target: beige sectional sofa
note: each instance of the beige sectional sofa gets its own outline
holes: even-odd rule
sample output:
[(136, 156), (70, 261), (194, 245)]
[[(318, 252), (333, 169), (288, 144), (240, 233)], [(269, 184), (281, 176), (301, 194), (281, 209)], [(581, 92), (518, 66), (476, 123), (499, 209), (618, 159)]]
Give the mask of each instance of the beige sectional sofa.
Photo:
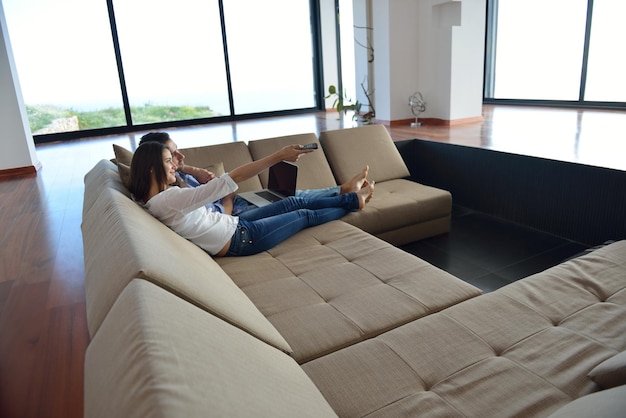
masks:
[[(488, 294), (393, 246), (449, 230), (451, 199), (449, 193), (406, 180), (409, 174), (384, 127), (372, 126), (321, 133), (321, 149), (300, 159), (300, 188), (320, 188), (341, 182), (368, 162), (372, 179), (377, 181), (375, 197), (365, 211), (301, 232), (269, 251), (251, 257), (213, 258), (160, 223), (130, 199), (117, 171), (123, 168), (103, 159), (86, 175), (83, 220), (87, 317), (91, 340), (85, 359), (85, 417), (263, 416), (267, 417), (384, 416), (545, 416), (593, 407), (596, 416), (624, 406), (623, 351), (626, 347), (626, 242), (618, 242)], [(188, 164), (206, 167), (221, 163), (226, 170), (288, 144), (318, 141), (314, 133), (183, 150)], [(267, 179), (262, 175), (241, 185), (244, 191), (262, 187)]]

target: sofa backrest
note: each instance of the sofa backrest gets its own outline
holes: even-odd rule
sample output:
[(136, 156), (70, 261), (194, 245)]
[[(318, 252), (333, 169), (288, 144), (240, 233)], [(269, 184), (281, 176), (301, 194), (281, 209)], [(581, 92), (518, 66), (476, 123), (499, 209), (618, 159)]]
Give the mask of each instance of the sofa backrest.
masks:
[(230, 278), (208, 254), (195, 245), (176, 234), (121, 192), (112, 188), (105, 188), (85, 215), (81, 226), (83, 234), (85, 269), (85, 282), (88, 326), (90, 334), (93, 337), (113, 304), (126, 285), (134, 278), (138, 277), (150, 281), (285, 352), (291, 352), (291, 348), (278, 332)]
[(338, 183), (346, 182), (366, 165), (370, 167), (368, 178), (377, 182), (408, 177), (410, 173), (399, 152), (385, 126), (381, 125), (368, 125), (354, 128), (325, 131), (320, 133), (320, 141)]
[[(225, 171), (227, 172), (239, 166), (253, 161), (250, 151), (244, 142), (232, 142), (228, 143), (207, 146), (203, 146), (181, 149), (180, 150), (185, 156), (185, 163), (196, 167), (205, 168), (213, 167), (218, 163), (222, 163)], [(260, 180), (257, 175), (247, 180), (239, 183), (239, 192), (258, 190), (262, 188)]]
[[(299, 167), (298, 174), (297, 188), (301, 190), (324, 188), (334, 186), (337, 184), (327, 160), (323, 149), (321, 147), (316, 150), (305, 155), (296, 163)], [(285, 146), (292, 144), (296, 144), (305, 145), (309, 143), (319, 143), (317, 136), (313, 133), (286, 136), (249, 141), (248, 145), (253, 159), (258, 160), (277, 151)], [(268, 181), (268, 170), (264, 170), (259, 176), (264, 187), (267, 187)]]

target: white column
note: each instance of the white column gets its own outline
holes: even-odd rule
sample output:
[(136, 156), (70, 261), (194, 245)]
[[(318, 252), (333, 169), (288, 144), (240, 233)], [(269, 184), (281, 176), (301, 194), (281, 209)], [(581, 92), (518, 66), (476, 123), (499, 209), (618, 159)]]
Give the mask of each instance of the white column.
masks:
[[(371, 10), (373, 25), (374, 51), (373, 74), (375, 97), (376, 119), (383, 121), (400, 121), (413, 119), (408, 103), (409, 95), (419, 90), (427, 103), (426, 111), (419, 117), (453, 121), (480, 118), (482, 114), (482, 96), (486, 0), (372, 0)], [(357, 67), (363, 68), (363, 63), (357, 62)]]
[(3, 8), (0, 1), (0, 24), (1, 28), (0, 51), (0, 140), (2, 146), (2, 152), (0, 152), (0, 174), (9, 173), (36, 172), (41, 166), (36, 154), (34, 142), (30, 129), (11, 48), (6, 21)]
[[(324, 82), (322, 94), (326, 97), (329, 85), (338, 85), (337, 58), (335, 15), (335, 9), (334, 0), (320, 0), (320, 28), (322, 40), (323, 82)], [(325, 108), (328, 109), (332, 107), (333, 99), (325, 99)]]
[(434, 14), (441, 14), (440, 20), (442, 24), (440, 30), (450, 31), (450, 74), (449, 83), (450, 87), (449, 114), (448, 120), (454, 121), (482, 117), (483, 82), (484, 74), (484, 46), (485, 40), (486, 0), (458, 0), (453, 2), (449, 2), (433, 7)]

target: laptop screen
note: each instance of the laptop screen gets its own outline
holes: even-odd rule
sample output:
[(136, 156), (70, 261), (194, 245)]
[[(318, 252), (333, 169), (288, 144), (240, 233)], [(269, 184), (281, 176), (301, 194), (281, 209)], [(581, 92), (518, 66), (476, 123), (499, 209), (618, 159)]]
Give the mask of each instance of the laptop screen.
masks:
[(282, 161), (269, 168), (268, 189), (286, 196), (294, 196), (296, 189), (298, 166), (292, 163), (284, 161)]

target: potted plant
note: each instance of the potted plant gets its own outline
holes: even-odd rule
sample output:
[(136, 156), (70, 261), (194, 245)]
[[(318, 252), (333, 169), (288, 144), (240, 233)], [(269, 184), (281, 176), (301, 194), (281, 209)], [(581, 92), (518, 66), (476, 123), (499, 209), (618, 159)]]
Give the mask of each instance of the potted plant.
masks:
[(352, 118), (354, 120), (356, 119), (360, 111), (362, 104), (357, 100), (353, 101), (351, 98), (347, 98), (345, 88), (343, 92), (339, 91), (334, 85), (330, 85), (328, 90), (328, 94), (324, 99), (334, 98), (332, 108), (337, 110), (337, 112), (342, 113), (346, 115), (348, 111), (354, 111)]
[[(333, 85), (329, 85), (328, 94), (324, 99), (334, 98), (332, 108), (338, 110), (336, 111), (345, 115), (349, 111), (355, 111), (351, 119), (356, 120), (360, 115), (361, 121), (365, 124), (369, 124), (375, 115), (372, 105), (368, 103), (366, 106), (371, 110), (363, 115), (359, 114), (363, 104), (359, 101), (347, 97), (346, 91), (341, 92)], [(368, 100), (370, 99), (370, 95), (362, 84), (361, 85)]]

